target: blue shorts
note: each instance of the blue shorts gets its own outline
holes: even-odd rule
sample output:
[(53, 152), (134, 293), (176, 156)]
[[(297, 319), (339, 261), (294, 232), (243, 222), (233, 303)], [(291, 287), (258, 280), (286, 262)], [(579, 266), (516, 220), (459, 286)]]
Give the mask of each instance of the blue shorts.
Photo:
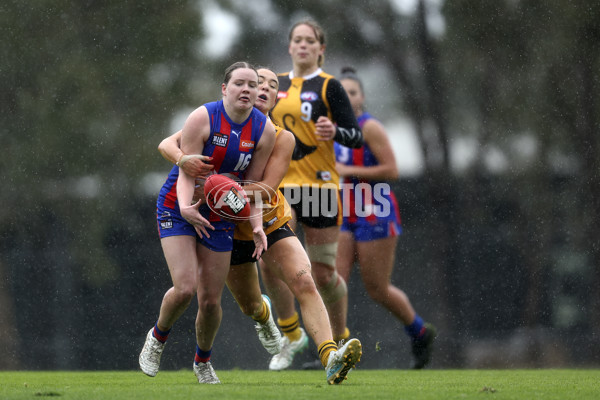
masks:
[(341, 231), (352, 233), (355, 241), (362, 242), (376, 240), (400, 235), (402, 231), (402, 228), (393, 212), (388, 218), (377, 218), (370, 221), (364, 217), (360, 217), (354, 222), (349, 222), (349, 219), (345, 217), (342, 222)]
[[(173, 236), (195, 236), (198, 242), (214, 252), (225, 252), (233, 250), (233, 242), (234, 224), (223, 220), (212, 222), (211, 223), (215, 230), (206, 229), (211, 238), (204, 237), (200, 239), (194, 227), (194, 226), (185, 220), (181, 215), (178, 208), (174, 209), (160, 205), (160, 201), (157, 210), (157, 222), (159, 237), (162, 238)], [(208, 219), (210, 210), (206, 207), (201, 206), (200, 211), (203, 216)]]

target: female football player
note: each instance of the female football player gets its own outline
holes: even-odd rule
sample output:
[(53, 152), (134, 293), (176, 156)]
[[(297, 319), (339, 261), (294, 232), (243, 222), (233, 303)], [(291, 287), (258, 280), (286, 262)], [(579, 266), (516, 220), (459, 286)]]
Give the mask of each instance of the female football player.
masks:
[[(182, 167), (174, 166), (161, 190), (157, 203), (158, 227), (164, 254), (173, 280), (173, 287), (167, 291), (162, 302), (158, 319), (153, 329), (148, 332), (146, 341), (139, 358), (140, 367), (148, 376), (155, 376), (159, 369), (160, 357), (171, 328), (188, 306), (195, 294), (198, 301), (198, 311), (196, 321), (196, 336), (197, 346), (193, 369), (200, 383), (220, 383), (210, 362), (212, 346), (222, 318), (220, 300), (228, 273), (233, 242), (234, 224), (221, 219), (200, 201), (193, 202), (196, 176), (192, 175)], [(184, 154), (196, 154), (211, 158), (214, 173), (226, 173), (246, 179), (260, 180), (275, 141), (275, 130), (264, 115), (253, 107), (258, 94), (258, 73), (249, 63), (239, 62), (227, 68), (221, 88), (222, 100), (205, 104), (192, 112), (187, 119), (181, 133), (181, 149)], [(254, 218), (253, 233), (259, 255), (266, 243), (259, 214), (259, 219)]]
[[(296, 229), (297, 222), (301, 225), (304, 233), (306, 250), (310, 259), (312, 275), (328, 311), (335, 341), (346, 340), (350, 334), (346, 325), (347, 303), (347, 292), (345, 280), (336, 272), (335, 261), (341, 216), (338, 191), (339, 187), (339, 177), (335, 167), (334, 141), (353, 147), (361, 147), (362, 135), (347, 96), (339, 81), (322, 70), (325, 48), (325, 34), (315, 21), (307, 19), (295, 23), (290, 30), (288, 49), (293, 65), (291, 72), (278, 75), (280, 84), (277, 102), (271, 113), (275, 124), (293, 133), (296, 143), (289, 169), (280, 186), (293, 209), (292, 228)], [(298, 314), (295, 310), (293, 296), (285, 285), (270, 276), (269, 268), (264, 270), (263, 276), (266, 289), (273, 302), (280, 327), (285, 336), (282, 351), (271, 359), (269, 369), (282, 370), (290, 366), (296, 353), (303, 350), (307, 345), (306, 332), (300, 327)]]
[[(249, 184), (244, 187), (250, 195), (266, 187), (272, 189), (266, 193), (262, 193), (262, 197), (273, 195), (268, 205), (273, 207), (264, 211), (263, 222), (268, 242), (268, 249), (261, 258), (274, 277), (279, 277), (298, 299), (307, 330), (317, 346), (320, 360), (326, 371), (328, 383), (336, 384), (342, 382), (350, 369), (359, 361), (361, 353), (360, 343), (357, 339), (350, 340), (339, 350), (333, 340), (327, 312), (310, 273), (310, 262), (300, 242), (287, 223), (291, 218), (290, 208), (282, 194), (276, 190), (287, 170), (294, 147), (293, 134), (276, 126), (276, 143), (266, 166), (262, 181), (256, 184)], [(254, 318), (269, 309), (263, 306), (269, 298), (262, 298), (256, 265), (256, 258), (252, 256), (254, 246), (251, 225), (246, 222), (236, 225), (230, 272), (227, 281), (227, 285), (245, 314)], [(269, 69), (263, 68), (258, 70), (259, 76), (259, 95), (254, 106), (267, 116), (276, 101), (278, 85), (277, 75)], [(183, 155), (179, 149), (177, 138), (180, 132), (166, 139), (161, 144), (163, 155), (169, 160), (173, 161), (180, 158), (198, 160), (196, 156)], [(257, 330), (262, 343), (267, 349), (274, 344), (266, 335), (264, 326), (257, 324)], [(199, 174), (203, 174), (204, 169), (208, 168), (198, 161), (193, 168)]]
[[(328, 383), (335, 384), (343, 382), (348, 372), (360, 359), (362, 352), (360, 341), (353, 339), (349, 340), (339, 349), (333, 338), (326, 308), (313, 280), (310, 261), (301, 243), (288, 224), (291, 217), (291, 210), (285, 198), (277, 189), (287, 171), (295, 145), (294, 136), (288, 131), (277, 127), (277, 136), (275, 146), (267, 164), (262, 182), (244, 186), (248, 194), (266, 185), (273, 190), (273, 209), (264, 213), (263, 223), (268, 242), (268, 249), (260, 259), (263, 264), (263, 271), (267, 271), (271, 280), (276, 279), (288, 289), (298, 301), (305, 326), (309, 335), (317, 346), (320, 363), (325, 368)], [(252, 257), (253, 244), (250, 226), (247, 222), (236, 226), (232, 264), (228, 279), (228, 286), (242, 308), (247, 315), (252, 315), (252, 304), (256, 305), (260, 304), (260, 290), (255, 262), (256, 258)], [(255, 106), (267, 115), (276, 101), (278, 90), (278, 78), (270, 69), (258, 69), (260, 90)], [(284, 337), (283, 346), (288, 343)]]
[(336, 266), (340, 275), (348, 281), (355, 260), (359, 263), (361, 276), (366, 290), (370, 297), (390, 311), (403, 325), (412, 342), (413, 368), (420, 369), (429, 363), (432, 344), (436, 334), (435, 328), (430, 324), (425, 323), (415, 311), (405, 292), (390, 283), (398, 236), (401, 232), (400, 216), (395, 196), (387, 181), (398, 179), (398, 171), (391, 145), (383, 125), (366, 111), (364, 107), (365, 98), (362, 83), (352, 68), (347, 67), (341, 70), (340, 81), (347, 93), (363, 133), (365, 143), (361, 149), (351, 149), (337, 143), (335, 145), (337, 164), (336, 168), (343, 179), (342, 202), (349, 205), (348, 212), (344, 216), (339, 239)]

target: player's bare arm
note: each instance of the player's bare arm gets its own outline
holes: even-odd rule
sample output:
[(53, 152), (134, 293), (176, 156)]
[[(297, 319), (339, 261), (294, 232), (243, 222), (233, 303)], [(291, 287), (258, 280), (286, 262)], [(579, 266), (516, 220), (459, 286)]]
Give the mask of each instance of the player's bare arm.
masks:
[(398, 178), (398, 171), (394, 153), (382, 123), (374, 119), (369, 119), (362, 128), (365, 143), (367, 144), (378, 161), (378, 165), (370, 166), (367, 167), (358, 165), (347, 165), (336, 162), (336, 168), (340, 176), (352, 176), (365, 179), (392, 180)]
[(205, 178), (211, 173), (214, 167), (210, 162), (212, 161), (212, 157), (196, 154), (187, 155), (181, 150), (180, 145), (182, 130), (180, 130), (162, 140), (158, 147), (159, 151), (164, 158), (179, 167), (184, 169), (187, 174), (199, 178)]
[[(270, 123), (267, 123), (255, 150), (251, 161), (246, 171), (245, 176), (246, 180), (259, 181), (263, 178), (263, 174), (268, 161), (274, 147), (276, 135), (274, 126)], [(267, 247), (266, 237), (262, 227), (262, 209), (257, 207), (254, 203), (251, 203), (251, 213), (250, 222), (252, 226), (255, 245), (255, 251), (253, 255), (258, 258)]]
[(264, 172), (262, 181), (259, 183), (248, 183), (244, 188), (249, 197), (255, 201), (262, 199), (267, 199), (275, 193), (288, 170), (295, 144), (295, 140), (293, 134), (286, 130), (284, 130), (277, 136), (273, 150), (267, 162)]
[[(195, 203), (192, 202), (195, 186), (195, 177), (187, 173), (181, 166), (177, 188), (177, 195), (182, 216), (195, 227), (199, 235), (210, 237), (206, 229), (207, 227), (214, 230), (214, 228), (199, 212), (199, 208), (201, 200)], [(204, 144), (210, 135), (210, 124), (208, 112), (205, 107), (202, 106), (190, 114), (183, 127), (181, 139), (181, 149), (184, 154), (202, 154), (204, 148)]]

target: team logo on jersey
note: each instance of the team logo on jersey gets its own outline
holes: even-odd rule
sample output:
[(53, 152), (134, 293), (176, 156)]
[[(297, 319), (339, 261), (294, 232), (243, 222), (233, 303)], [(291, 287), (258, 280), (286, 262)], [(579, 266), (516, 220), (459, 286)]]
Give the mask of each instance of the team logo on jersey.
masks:
[(216, 132), (215, 132), (213, 136), (212, 144), (216, 146), (225, 147), (227, 147), (228, 140), (228, 136), (224, 134)]
[(300, 97), (302, 101), (314, 101), (318, 99), (318, 97), (317, 93), (313, 92), (303, 92), (305, 93), (301, 93)]
[(331, 172), (329, 171), (317, 171), (316, 175), (317, 179), (319, 179), (325, 181), (330, 181), (332, 178)]
[(255, 144), (255, 142), (254, 141), (246, 140), (241, 140), (240, 143), (240, 150), (244, 151), (250, 149), (254, 148)]
[(279, 91), (277, 97), (279, 99), (283, 98), (287, 98), (288, 96), (288, 92), (285, 92)]

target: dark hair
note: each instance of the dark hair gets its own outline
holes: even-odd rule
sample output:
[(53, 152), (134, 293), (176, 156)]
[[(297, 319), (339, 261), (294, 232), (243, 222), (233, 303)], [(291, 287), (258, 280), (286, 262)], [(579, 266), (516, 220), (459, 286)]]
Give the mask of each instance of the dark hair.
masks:
[(348, 79), (352, 80), (358, 83), (361, 91), (362, 92), (364, 93), (362, 82), (356, 73), (356, 71), (354, 68), (347, 66), (343, 67), (342, 66), (340, 77), (339, 75), (339, 80)]
[(261, 69), (265, 69), (270, 71), (277, 75), (277, 72), (276, 74), (275, 69), (268, 66), (262, 65), (257, 65), (255, 68), (257, 71)]
[[(289, 42), (291, 42), (294, 29), (300, 25), (306, 25), (310, 27), (313, 31), (317, 39), (321, 45), (325, 45), (326, 40), (324, 31), (320, 25), (314, 20), (310, 18), (305, 18), (296, 22), (291, 28), (288, 36)], [(320, 55), (318, 61), (318, 66), (321, 67), (324, 61), (324, 55)]]
[(223, 78), (223, 83), (227, 85), (229, 81), (231, 78), (232, 74), (236, 69), (245, 68), (251, 69), (255, 71), (258, 77), (258, 74), (256, 68), (251, 64), (247, 62), (243, 61), (239, 61), (229, 66), (225, 71), (224, 80)]
[(277, 81), (278, 86), (279, 84), (279, 80), (277, 74), (273, 68), (267, 66), (261, 65), (257, 65), (255, 69), (256, 69), (258, 75), (258, 70), (263, 69), (267, 70), (275, 74), (275, 77)]

